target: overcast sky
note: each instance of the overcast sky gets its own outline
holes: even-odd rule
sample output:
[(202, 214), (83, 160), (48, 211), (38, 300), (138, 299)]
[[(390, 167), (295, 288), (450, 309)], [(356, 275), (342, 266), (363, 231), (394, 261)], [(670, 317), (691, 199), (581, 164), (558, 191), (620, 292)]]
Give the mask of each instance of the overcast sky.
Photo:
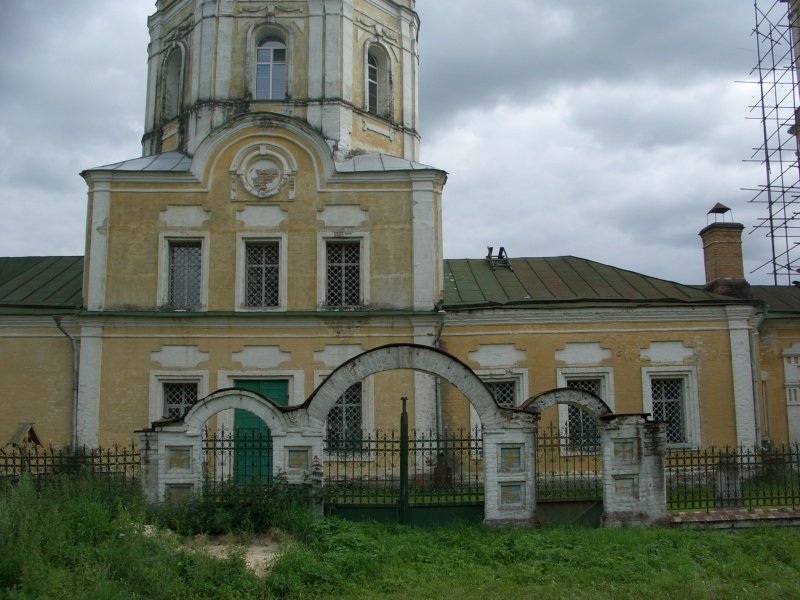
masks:
[[(489, 246), (505, 246), (510, 256), (573, 255), (684, 283), (704, 282), (699, 230), (707, 224), (707, 212), (717, 201), (732, 207), (734, 220), (745, 224), (746, 274), (751, 283), (772, 283), (767, 269), (748, 274), (770, 256), (763, 233), (747, 234), (764, 211), (739, 188), (757, 186), (764, 178), (760, 167), (743, 163), (760, 140), (759, 123), (747, 120), (758, 89), (744, 83), (756, 61), (752, 0), (496, 0), (418, 0), (421, 25), (421, 160), (450, 173), (444, 196), (444, 241), (446, 258), (481, 257)], [(154, 0), (12, 0), (4, 3), (0, 31), (0, 199), (0, 256), (84, 253), (86, 188), (79, 171), (140, 155), (146, 76), (147, 15), (154, 11)]]

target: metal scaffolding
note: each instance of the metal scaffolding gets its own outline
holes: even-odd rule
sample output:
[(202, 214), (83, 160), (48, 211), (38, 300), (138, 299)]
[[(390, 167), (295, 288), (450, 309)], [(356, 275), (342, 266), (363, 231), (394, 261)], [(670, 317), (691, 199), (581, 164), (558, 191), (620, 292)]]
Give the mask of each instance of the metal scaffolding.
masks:
[(775, 284), (790, 284), (800, 271), (800, 167), (798, 163), (798, 94), (795, 45), (797, 16), (790, 6), (795, 3), (785, 0), (755, 0), (755, 27), (753, 31), (757, 47), (757, 63), (751, 72), (759, 88), (759, 99), (751, 108), (751, 113), (762, 125), (763, 143), (755, 149), (749, 160), (760, 162), (765, 168), (765, 181), (750, 191), (755, 193), (750, 202), (764, 205), (765, 213), (756, 223), (750, 233), (764, 233), (771, 243), (771, 259), (758, 266), (753, 272), (769, 267)]

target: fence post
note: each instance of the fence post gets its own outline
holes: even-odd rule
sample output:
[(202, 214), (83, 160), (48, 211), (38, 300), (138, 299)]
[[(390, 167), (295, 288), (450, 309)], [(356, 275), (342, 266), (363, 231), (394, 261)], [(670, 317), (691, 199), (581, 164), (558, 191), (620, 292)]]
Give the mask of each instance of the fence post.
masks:
[(400, 421), (400, 471), (399, 494), (399, 522), (402, 524), (408, 524), (408, 453), (409, 449), (408, 430), (408, 416), (406, 408), (407, 398), (402, 396), (402, 409)]
[(743, 508), (743, 503), (739, 467), (736, 452), (720, 454), (715, 476), (715, 508)]

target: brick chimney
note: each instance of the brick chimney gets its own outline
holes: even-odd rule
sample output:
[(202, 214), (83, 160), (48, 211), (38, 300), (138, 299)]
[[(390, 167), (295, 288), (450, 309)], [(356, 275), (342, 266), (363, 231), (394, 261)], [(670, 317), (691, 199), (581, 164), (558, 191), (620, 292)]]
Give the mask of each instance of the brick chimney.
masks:
[[(744, 276), (741, 234), (744, 228), (742, 224), (730, 222), (714, 222), (699, 232), (703, 245), (706, 282), (704, 289), (709, 292), (731, 296), (743, 299), (752, 298), (750, 287)], [(708, 213), (717, 215), (726, 213), (730, 210), (723, 205), (718, 204)]]

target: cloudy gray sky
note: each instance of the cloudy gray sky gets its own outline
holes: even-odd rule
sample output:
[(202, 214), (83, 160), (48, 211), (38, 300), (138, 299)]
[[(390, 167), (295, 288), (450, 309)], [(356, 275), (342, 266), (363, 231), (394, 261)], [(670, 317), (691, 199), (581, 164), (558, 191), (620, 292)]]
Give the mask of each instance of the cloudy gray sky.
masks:
[[(756, 186), (764, 177), (759, 167), (743, 163), (760, 140), (759, 123), (747, 120), (757, 89), (744, 83), (756, 61), (751, 0), (495, 0), (417, 0), (421, 20), (421, 67), (422, 161), (450, 172), (444, 198), (445, 256), (451, 258), (484, 256), (487, 245), (505, 246), (511, 256), (575, 255), (684, 283), (703, 283), (702, 252), (697, 232), (707, 224), (706, 212), (718, 201), (732, 207), (734, 219), (750, 228), (764, 212), (739, 188)], [(140, 155), (145, 92), (147, 17), (154, 9), (154, 0), (15, 0), (4, 3), (0, 32), (0, 188), (0, 255), (83, 254), (86, 193), (80, 170)], [(766, 238), (758, 233), (744, 236), (748, 272), (769, 258)], [(772, 282), (766, 268), (747, 277), (753, 283)]]

